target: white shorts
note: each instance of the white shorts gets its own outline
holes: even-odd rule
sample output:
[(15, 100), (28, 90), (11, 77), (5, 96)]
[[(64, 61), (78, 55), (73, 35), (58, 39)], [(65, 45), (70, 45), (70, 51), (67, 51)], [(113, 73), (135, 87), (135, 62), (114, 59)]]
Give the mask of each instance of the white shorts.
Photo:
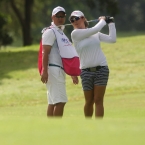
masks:
[(47, 89), (47, 92), (48, 104), (53, 104), (60, 103), (60, 102), (64, 103), (68, 101), (67, 98), (66, 91), (65, 78), (65, 74), (64, 70), (58, 67), (53, 66), (49, 66), (48, 73), (48, 81), (46, 85)]

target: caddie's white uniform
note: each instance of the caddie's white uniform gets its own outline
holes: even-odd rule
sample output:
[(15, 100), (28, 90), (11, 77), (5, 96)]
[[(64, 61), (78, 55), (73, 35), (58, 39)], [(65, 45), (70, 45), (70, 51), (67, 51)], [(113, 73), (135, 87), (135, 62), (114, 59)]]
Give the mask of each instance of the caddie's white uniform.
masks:
[[(50, 104), (54, 104), (62, 102), (64, 103), (68, 101), (67, 99), (65, 81), (65, 73), (63, 69), (61, 68), (63, 67), (61, 58), (59, 53), (59, 49), (56, 41), (56, 37), (52, 29), (48, 29), (43, 33), (42, 38), (42, 45), (48, 45), (52, 46), (51, 51), (48, 58), (49, 58), (48, 67), (48, 81), (46, 85), (47, 89), (48, 103)], [(51, 24), (61, 33), (63, 32), (60, 28), (56, 27), (54, 23)]]

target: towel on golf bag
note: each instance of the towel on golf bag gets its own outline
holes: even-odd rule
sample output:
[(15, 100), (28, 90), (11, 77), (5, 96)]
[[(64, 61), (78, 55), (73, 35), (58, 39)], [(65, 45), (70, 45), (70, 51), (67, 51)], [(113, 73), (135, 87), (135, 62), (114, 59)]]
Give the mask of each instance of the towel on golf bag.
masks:
[(62, 61), (63, 66), (65, 73), (71, 76), (79, 76), (81, 72), (80, 67), (79, 69), (80, 65), (80, 61), (77, 53), (75, 48), (74, 48), (72, 44), (67, 37), (63, 32), (59, 32), (59, 31), (52, 27), (51, 29), (52, 29), (56, 37), (57, 43), (59, 50), (59, 51)]

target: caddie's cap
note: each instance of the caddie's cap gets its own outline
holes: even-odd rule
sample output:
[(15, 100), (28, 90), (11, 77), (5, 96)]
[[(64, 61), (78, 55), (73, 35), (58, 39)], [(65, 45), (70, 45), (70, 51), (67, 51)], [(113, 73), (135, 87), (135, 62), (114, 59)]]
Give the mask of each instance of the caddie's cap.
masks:
[(65, 13), (65, 9), (63, 7), (57, 6), (57, 7), (53, 9), (52, 14), (52, 16), (58, 13), (58, 12), (62, 12), (61, 11)]

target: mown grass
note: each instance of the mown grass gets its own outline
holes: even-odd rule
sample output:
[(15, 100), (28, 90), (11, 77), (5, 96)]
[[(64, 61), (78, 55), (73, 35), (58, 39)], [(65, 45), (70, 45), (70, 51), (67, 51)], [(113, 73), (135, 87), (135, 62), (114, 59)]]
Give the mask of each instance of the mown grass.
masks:
[(17, 117), (13, 118), (9, 117), (2, 120), (1, 123), (2, 126), (0, 131), (1, 135), (0, 134), (1, 143), (7, 145), (14, 145), (19, 144), (24, 145), (28, 144), (29, 145), (34, 145), (32, 144), (38, 145), (42, 144), (44, 145), (49, 144), (54, 145), (61, 144), (59, 145), (64, 145), (71, 144), (69, 145), (80, 144), (87, 145), (89, 144), (94, 145), (98, 144), (103, 145), (123, 145), (121, 144), (127, 145), (129, 144), (134, 145), (138, 144), (143, 145), (144, 143), (144, 137), (145, 131), (144, 121), (135, 119), (134, 120), (126, 119), (115, 119), (93, 120), (85, 120), (81, 118), (71, 118), (73, 119), (64, 118), (63, 120), (57, 119), (51, 119), (47, 120), (46, 118), (42, 117), (43, 118), (33, 117), (27, 117), (23, 118)]
[(129, 34), (124, 35), (125, 37), (121, 34), (116, 44), (106, 44), (102, 43), (102, 48), (107, 58), (110, 71), (110, 76), (104, 101), (105, 111), (104, 119), (85, 119), (83, 113), (83, 106), (84, 102), (83, 95), (80, 82), (79, 85), (73, 85), (70, 77), (68, 75), (66, 80), (67, 86), (67, 92), (69, 101), (66, 105), (63, 119), (47, 119), (46, 114), (47, 102), (45, 85), (41, 83), (39, 74), (37, 68), (38, 44), (30, 47), (12, 48), (8, 48), (0, 50), (0, 142), (4, 145), (34, 145), (46, 144), (57, 145), (57, 144), (64, 145), (71, 144), (69, 145), (79, 144), (88, 145), (86, 144), (97, 145), (95, 144), (104, 145), (135, 145), (137, 144), (144, 145), (145, 127), (145, 89), (144, 85), (145, 79), (145, 66), (144, 53), (145, 55), (144, 43), (145, 35), (135, 35), (133, 36)]

